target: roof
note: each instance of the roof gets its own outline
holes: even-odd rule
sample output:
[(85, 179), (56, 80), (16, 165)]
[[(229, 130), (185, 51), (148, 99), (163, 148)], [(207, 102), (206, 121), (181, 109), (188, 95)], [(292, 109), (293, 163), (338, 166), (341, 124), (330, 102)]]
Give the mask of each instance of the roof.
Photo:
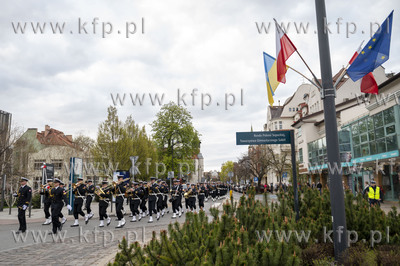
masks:
[(45, 131), (38, 132), (37, 131), (36, 136), (39, 142), (44, 145), (50, 145), (69, 146), (75, 148), (76, 148), (76, 144), (72, 141), (72, 137), (71, 135), (67, 135), (67, 136), (62, 132), (58, 130), (49, 127), (51, 126), (45, 126)]
[[(341, 75), (344, 70), (344, 68), (342, 68), (332, 77), (333, 83), (334, 85), (338, 79)], [(340, 88), (349, 78), (345, 77), (343, 77), (341, 81), (337, 84), (336, 89), (336, 90)], [(322, 84), (322, 79), (318, 79), (319, 83)]]
[(284, 107), (282, 106), (269, 106), (270, 110), (271, 118), (271, 120), (274, 119), (281, 117), (282, 112)]
[(399, 78), (400, 78), (400, 72), (395, 75), (391, 77), (385, 81), (381, 83), (378, 87), (378, 89), (381, 89), (389, 84), (393, 82)]

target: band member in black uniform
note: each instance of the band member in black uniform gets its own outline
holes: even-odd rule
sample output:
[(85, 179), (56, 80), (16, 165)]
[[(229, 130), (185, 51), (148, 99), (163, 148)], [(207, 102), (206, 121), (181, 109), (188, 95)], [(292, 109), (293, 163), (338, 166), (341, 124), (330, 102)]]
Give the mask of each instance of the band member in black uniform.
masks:
[(163, 181), (159, 179), (158, 181), (157, 179), (157, 192), (156, 190), (157, 198), (156, 208), (157, 212), (157, 220), (159, 220), (161, 213), (161, 212), (163, 208), (163, 194), (162, 192), (163, 190), (161, 186), (161, 181)]
[(209, 194), (209, 184), (205, 183), (204, 182), (205, 192), (205, 201), (207, 202), (210, 195)]
[(206, 188), (203, 183), (200, 183), (198, 194), (199, 208), (201, 210), (203, 210), (204, 206), (204, 202), (205, 198)]
[[(63, 189), (63, 196), (64, 206), (67, 206), (68, 208), (68, 210), (72, 210), (72, 208), (69, 204), (68, 199), (68, 191), (64, 188), (65, 184), (62, 182), (61, 181), (59, 187)], [(63, 225), (67, 220), (67, 218), (62, 214), (62, 210), (61, 209), (59, 217), (61, 218), (61, 224)]]
[(164, 216), (165, 212), (169, 213), (168, 206), (168, 198), (169, 188), (166, 182), (164, 181), (162, 181), (162, 191), (161, 191), (163, 194), (162, 206), (162, 210), (161, 215)]
[(43, 225), (47, 225), (51, 223), (51, 221), (52, 221), (50, 212), (51, 200), (49, 196), (49, 191), (51, 190), (53, 183), (51, 178), (50, 178), (45, 181), (47, 181), (45, 185), (42, 185), (40, 192), (40, 195), (43, 195), (44, 211), (46, 220), (43, 224)]
[(148, 198), (149, 212), (150, 217), (148, 222), (151, 223), (153, 222), (152, 214), (157, 212), (156, 209), (156, 203), (157, 199), (158, 187), (157, 183), (155, 181), (155, 177), (151, 177), (151, 182), (152, 183), (148, 184), (148, 190), (149, 194)]
[[(54, 181), (54, 188), (52, 188), (50, 192), (51, 194), (51, 201), (52, 201), (51, 205), (52, 223), (53, 225), (52, 232), (54, 234), (58, 233), (56, 232), (62, 230), (62, 225), (59, 219), (62, 208), (64, 205), (64, 189), (59, 186), (61, 181), (60, 180), (56, 178)], [(68, 204), (68, 208), (71, 208)]]
[(217, 187), (215, 183), (213, 183), (211, 187), (211, 194), (213, 202), (215, 202), (217, 195)]
[(93, 182), (92, 180), (88, 180), (87, 182), (86, 191), (86, 203), (85, 205), (88, 217), (90, 219), (92, 218), (94, 214), (92, 213), (91, 206), (92, 201), (94, 197), (95, 185), (94, 187)]
[[(189, 197), (185, 197), (185, 212), (188, 212), (190, 208), (189, 203)], [(190, 183), (187, 183), (185, 188), (183, 189), (184, 193), (188, 193), (190, 189)]]
[(108, 219), (107, 220), (107, 225), (108, 227), (111, 222), (111, 218), (107, 215), (107, 209), (109, 205), (111, 194), (111, 187), (108, 186), (108, 182), (103, 180), (102, 184), (102, 188), (100, 189), (96, 192), (99, 197), (99, 212), (100, 222), (99, 227), (104, 227), (104, 218)]
[(18, 234), (22, 232), (23, 233), (25, 232), (27, 228), (26, 223), (26, 217), (25, 212), (29, 205), (32, 197), (32, 190), (27, 184), (28, 179), (24, 177), (21, 177), (20, 182), (20, 187), (18, 193), (14, 193), (14, 196), (17, 197), (18, 216), (19, 224), (19, 229), (16, 233)]
[(148, 211), (146, 206), (146, 202), (148, 199), (148, 191), (147, 182), (141, 182), (142, 187), (144, 194), (143, 192), (143, 197), (141, 198), (141, 202), (140, 206), (142, 213), (142, 214), (143, 219), (146, 215), (147, 210)]
[(78, 176), (78, 181), (73, 188), (73, 191), (75, 199), (74, 200), (73, 213), (75, 220), (74, 224), (70, 227), (75, 227), (79, 226), (79, 222), (78, 219), (79, 215), (83, 216), (85, 218), (85, 222), (87, 225), (88, 221), (88, 215), (84, 215), (86, 214), (82, 211), (83, 202), (85, 197), (86, 191), (86, 187), (84, 183), (83, 182), (83, 178), (79, 177)]
[(179, 205), (178, 200), (180, 199), (180, 195), (179, 195), (181, 191), (180, 190), (179, 191), (180, 187), (178, 183), (178, 180), (174, 179), (174, 184), (171, 189), (170, 194), (171, 192), (171, 197), (170, 202), (171, 200), (172, 206), (173, 216), (170, 218), (176, 218), (178, 214), (180, 218), (181, 214), (179, 210)]
[(126, 221), (125, 221), (123, 212), (122, 212), (124, 200), (125, 199), (126, 185), (123, 181), (124, 181), (124, 176), (120, 175), (118, 177), (118, 181), (114, 189), (114, 193), (116, 197), (116, 212), (118, 220), (118, 226), (117, 224), (116, 228), (121, 228), (125, 225)]
[(140, 215), (138, 217), (139, 222), (142, 218), (139, 211), (139, 206), (141, 202), (141, 197), (143, 196), (144, 192), (138, 185), (140, 184), (136, 182), (133, 182), (133, 187), (128, 190), (127, 193), (129, 197), (130, 201), (130, 207), (132, 214), (132, 218), (131, 222), (137, 222), (136, 215)]
[(180, 209), (179, 212), (179, 218), (183, 213), (182, 198), (184, 193), (183, 186), (181, 180), (178, 180), (179, 191), (180, 191), (178, 198), (178, 205)]
[(191, 185), (189, 199), (188, 197), (188, 202), (190, 209), (191, 212), (196, 211), (196, 203), (197, 189), (195, 185), (195, 184), (192, 183)]

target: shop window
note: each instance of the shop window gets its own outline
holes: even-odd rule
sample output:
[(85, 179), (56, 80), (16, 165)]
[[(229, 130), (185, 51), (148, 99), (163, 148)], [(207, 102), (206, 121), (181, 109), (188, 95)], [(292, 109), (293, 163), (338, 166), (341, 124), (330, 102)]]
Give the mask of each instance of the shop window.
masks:
[(386, 152), (386, 150), (385, 139), (380, 139), (376, 141), (377, 151), (377, 153), (382, 153)]
[(394, 112), (394, 108), (390, 108), (385, 110), (384, 109), (383, 114), (385, 124), (387, 124), (394, 123), (395, 121)]
[(386, 135), (390, 135), (396, 133), (395, 127), (394, 123), (393, 125), (388, 126), (384, 129), (386, 129)]
[(397, 139), (396, 135), (392, 135), (394, 136), (390, 136), (386, 138), (387, 150), (388, 151), (396, 150), (398, 146), (397, 145)]

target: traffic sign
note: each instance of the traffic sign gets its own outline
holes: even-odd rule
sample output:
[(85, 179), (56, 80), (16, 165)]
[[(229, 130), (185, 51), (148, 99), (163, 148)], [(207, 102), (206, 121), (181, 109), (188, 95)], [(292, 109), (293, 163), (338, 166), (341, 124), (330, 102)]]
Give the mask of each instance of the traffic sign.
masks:
[(258, 132), (236, 132), (236, 139), (237, 145), (252, 145), (273, 144), (290, 144), (291, 142), (290, 135), (290, 131), (262, 131)]
[(168, 174), (168, 179), (170, 179), (174, 178), (174, 172), (173, 171), (169, 171)]
[(254, 182), (258, 182), (258, 177), (254, 177)]

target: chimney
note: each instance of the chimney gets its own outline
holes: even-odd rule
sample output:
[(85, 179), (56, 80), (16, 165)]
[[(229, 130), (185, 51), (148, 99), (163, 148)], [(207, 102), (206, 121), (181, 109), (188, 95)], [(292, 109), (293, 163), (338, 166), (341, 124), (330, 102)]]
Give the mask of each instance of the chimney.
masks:
[(70, 142), (74, 142), (73, 141), (72, 135), (66, 135), (66, 137)]
[(49, 125), (45, 125), (45, 129), (44, 136), (46, 137), (49, 133), (50, 130), (50, 126)]

